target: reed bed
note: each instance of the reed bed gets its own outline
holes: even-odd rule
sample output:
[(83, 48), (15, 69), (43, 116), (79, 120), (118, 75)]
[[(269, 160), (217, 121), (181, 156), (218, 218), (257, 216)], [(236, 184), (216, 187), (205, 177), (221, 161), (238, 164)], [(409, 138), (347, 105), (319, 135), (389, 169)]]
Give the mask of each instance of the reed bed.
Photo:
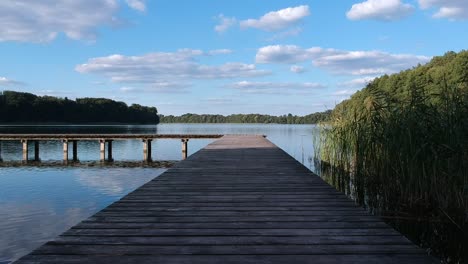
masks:
[(416, 243), (428, 249), (430, 253), (449, 263), (464, 263), (468, 262), (468, 125), (468, 112), (467, 83), (456, 85), (443, 84), (438, 93), (430, 93), (424, 88), (411, 84), (403, 100), (370, 84), (366, 89), (360, 107), (352, 107), (348, 104), (333, 111), (331, 123), (321, 126), (321, 131), (316, 143), (315, 156), (320, 161), (317, 165), (323, 178), (339, 190), (347, 194), (374, 213), (380, 215), (385, 220)]

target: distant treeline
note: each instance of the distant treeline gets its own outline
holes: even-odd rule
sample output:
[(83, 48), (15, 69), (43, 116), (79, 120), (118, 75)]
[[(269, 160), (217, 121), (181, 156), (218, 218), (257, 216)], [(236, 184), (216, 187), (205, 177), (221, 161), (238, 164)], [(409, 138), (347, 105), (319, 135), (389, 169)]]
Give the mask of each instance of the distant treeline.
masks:
[(221, 115), (200, 114), (186, 114), (179, 116), (168, 115), (168, 116), (161, 115), (160, 118), (161, 123), (266, 123), (289, 124), (315, 124), (329, 119), (332, 110), (328, 111), (315, 113), (303, 116), (298, 116), (290, 114), (280, 116), (276, 116), (257, 114), (237, 114), (225, 116)]
[(78, 98), (75, 100), (50, 96), (39, 96), (29, 93), (10, 91), (0, 92), (0, 123), (19, 123), (23, 122), (30, 123), (52, 122), (63, 123), (143, 123), (147, 124), (170, 123), (266, 123), (289, 124), (315, 124), (329, 119), (331, 114), (331, 110), (302, 116), (290, 115), (275, 116), (258, 114), (236, 114), (227, 116), (210, 114), (185, 114), (180, 116), (166, 115), (158, 115), (156, 107), (147, 107), (136, 104), (129, 106), (125, 103), (103, 98)]
[(159, 119), (156, 107), (147, 107), (136, 104), (129, 106), (125, 103), (103, 98), (78, 98), (74, 100), (49, 96), (38, 96), (28, 93), (9, 91), (0, 92), (0, 122), (4, 123), (17, 122), (53, 122), (76, 123), (93, 123), (97, 122), (114, 123), (140, 123), (155, 124), (159, 123)]

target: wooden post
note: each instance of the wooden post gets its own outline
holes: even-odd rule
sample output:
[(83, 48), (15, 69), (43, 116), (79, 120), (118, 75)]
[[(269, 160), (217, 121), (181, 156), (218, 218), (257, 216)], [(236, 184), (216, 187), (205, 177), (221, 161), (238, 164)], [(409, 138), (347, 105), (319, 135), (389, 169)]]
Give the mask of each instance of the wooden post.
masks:
[(187, 158), (188, 148), (188, 143), (189, 139), (181, 139), (182, 145), (182, 160), (185, 160)]
[(76, 162), (78, 161), (77, 150), (77, 140), (73, 140), (72, 142), (73, 154), (73, 161)]
[(0, 141), (0, 162), (2, 162), (3, 161), (1, 153), (2, 141)]
[(35, 141), (34, 144), (34, 160), (36, 161), (40, 161), (39, 146), (39, 141)]
[(105, 141), (106, 140), (102, 139), (98, 142), (100, 142), (100, 161), (103, 162), (105, 161)]
[(68, 157), (68, 139), (64, 139), (63, 142), (63, 160), (66, 164), (67, 163), (69, 158)]
[(22, 158), (23, 162), (27, 162), (28, 160), (28, 140), (24, 139), (22, 139), (21, 142), (22, 142), (23, 150), (23, 156)]
[(151, 162), (152, 160), (151, 151), (152, 153), (152, 140), (150, 139), (143, 139), (143, 149), (144, 161), (147, 162)]
[(113, 161), (112, 152), (112, 143), (113, 141), (111, 140), (106, 141), (108, 142), (108, 156), (107, 161), (111, 162)]

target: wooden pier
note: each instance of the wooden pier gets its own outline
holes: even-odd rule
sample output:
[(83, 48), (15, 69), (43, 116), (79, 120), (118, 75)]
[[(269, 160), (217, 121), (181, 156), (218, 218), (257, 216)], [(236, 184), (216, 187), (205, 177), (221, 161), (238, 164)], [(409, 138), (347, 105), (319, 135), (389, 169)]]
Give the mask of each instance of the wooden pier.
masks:
[(282, 150), (261, 136), (225, 136), (189, 157), (161, 175), (32, 252), (20, 259), (17, 263), (191, 263), (370, 263), (436, 263), (426, 253), (379, 219), (369, 214), (344, 195), (338, 192)]
[[(100, 161), (113, 162), (113, 157), (112, 152), (113, 147), (112, 142), (116, 140), (121, 140), (138, 139), (143, 141), (143, 160), (146, 162), (152, 161), (151, 153), (152, 147), (152, 141), (156, 139), (180, 139), (182, 143), (182, 159), (187, 158), (188, 150), (188, 143), (189, 139), (214, 139), (222, 137), (222, 135), (195, 135), (197, 134), (188, 135), (166, 134), (167, 135), (157, 134), (0, 134), (0, 161), (2, 161), (1, 148), (1, 141), (20, 141), (22, 144), (22, 158), (23, 162), (29, 162), (29, 142), (33, 142), (34, 146), (34, 161), (40, 161), (39, 141), (59, 141), (63, 142), (63, 160), (66, 164), (69, 160), (69, 143), (72, 142), (72, 159), (74, 162), (78, 161), (78, 141), (99, 141), (100, 149)], [(106, 149), (106, 142), (107, 144), (107, 152)]]

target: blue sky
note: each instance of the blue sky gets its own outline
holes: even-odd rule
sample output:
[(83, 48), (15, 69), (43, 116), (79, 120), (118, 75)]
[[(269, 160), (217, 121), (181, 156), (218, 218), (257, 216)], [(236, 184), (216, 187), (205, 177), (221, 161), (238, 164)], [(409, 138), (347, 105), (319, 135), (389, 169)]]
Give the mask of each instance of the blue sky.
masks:
[(0, 8), (0, 90), (12, 90), (64, 97), (104, 97), (131, 103), (156, 106), (161, 114), (206, 113), (220, 113), (307, 114), (332, 108), (375, 77), (400, 71), (429, 61), (431, 57), (468, 48), (468, 0), (360, 0), (354, 1), (332, 0), (327, 1), (203, 0), (145, 0), (1, 0)]

